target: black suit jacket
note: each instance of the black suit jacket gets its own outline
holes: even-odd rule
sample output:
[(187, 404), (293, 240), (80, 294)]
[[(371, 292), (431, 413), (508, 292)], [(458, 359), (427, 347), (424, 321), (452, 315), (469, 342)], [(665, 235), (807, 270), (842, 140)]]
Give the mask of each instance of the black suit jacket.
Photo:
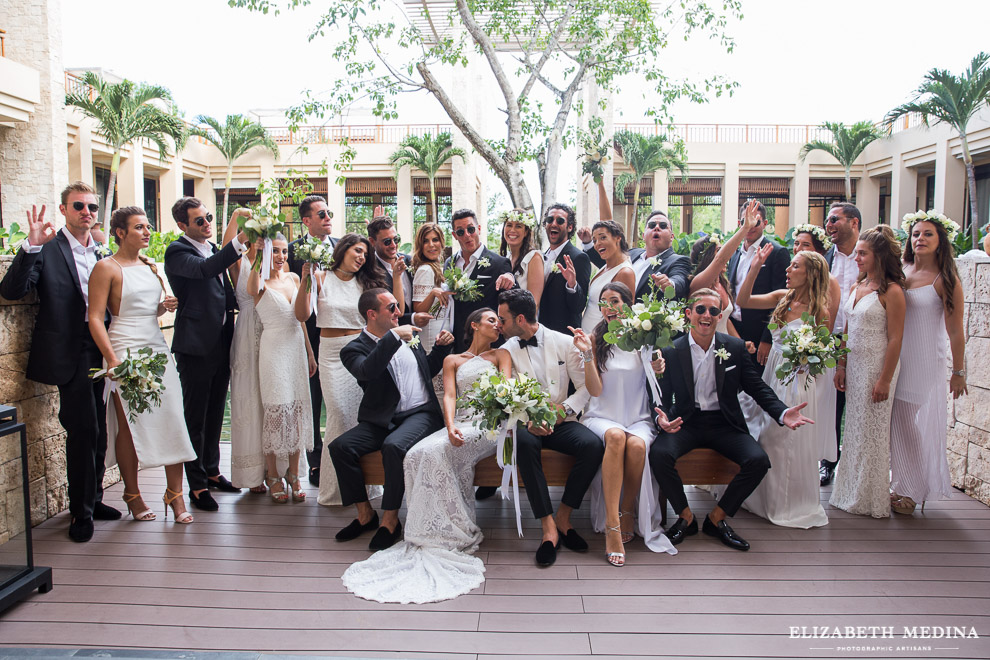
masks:
[[(467, 317), (475, 310), (485, 307), (497, 310), (499, 292), (495, 287), (496, 281), (502, 274), (511, 272), (512, 268), (510, 260), (497, 254), (486, 247), (478, 259), (488, 259), (489, 263), (488, 267), (482, 267), (479, 262), (475, 267), (469, 278), (477, 281), (482, 292), (482, 296), (479, 300), (468, 302), (454, 300), (454, 326), (451, 331), (455, 338), (454, 349), (457, 353), (467, 349), (467, 345), (464, 341), (464, 329)], [(444, 271), (456, 264), (456, 256), (452, 255), (445, 261)]]
[[(302, 266), (304, 262), (295, 258), (295, 250), (298, 245), (309, 238), (309, 235), (304, 235), (288, 244), (288, 257), (287, 261), (290, 272), (294, 273), (301, 278), (302, 274)], [(319, 346), (320, 330), (316, 324), (316, 311), (315, 308), (306, 323), (307, 333), (314, 351), (318, 351)], [(335, 247), (339, 239), (330, 236), (330, 244)]]
[(834, 243), (826, 252), (824, 256), (826, 260), (828, 266), (830, 270), (832, 269), (834, 257), (837, 249)]
[(32, 335), (32, 342), (25, 376), (34, 381), (55, 386), (67, 384), (77, 369), (84, 339), (90, 336), (86, 314), (86, 305), (69, 243), (63, 229), (58, 231), (54, 239), (43, 245), (40, 252), (29, 254), (23, 248), (19, 249), (0, 285), (0, 295), (9, 300), (21, 300), (32, 290), (38, 291), (39, 307)]
[(546, 281), (540, 303), (539, 320), (544, 326), (561, 333), (570, 335), (568, 327), (580, 327), (587, 300), (591, 271), (591, 261), (588, 255), (568, 241), (554, 262), (564, 267), (564, 256), (570, 256), (576, 272), (576, 288), (574, 292), (568, 291), (565, 278), (559, 273), (551, 273)]
[[(790, 263), (790, 254), (788, 250), (775, 242), (771, 242), (774, 246), (773, 252), (762, 267), (756, 278), (753, 288), (752, 294), (763, 294), (786, 287), (786, 269)], [(759, 310), (742, 308), (741, 313), (741, 322), (734, 319), (731, 320), (743, 340), (759, 343), (763, 337), (772, 312), (772, 310)], [(732, 256), (729, 263), (728, 278), (731, 285), (735, 287), (736, 278), (741, 252), (737, 250)], [(772, 240), (764, 237), (763, 241)]]
[[(664, 274), (670, 279), (675, 289), (675, 299), (686, 299), (689, 293), (691, 273), (693, 269), (689, 257), (677, 254), (672, 247), (657, 255), (661, 263), (657, 266), (649, 266), (639, 278), (635, 293), (635, 299), (640, 302), (650, 291), (650, 274)], [(630, 261), (634, 263), (640, 259), (646, 258), (646, 251), (642, 248), (635, 248), (629, 251)]]
[[(403, 258), (406, 264), (406, 269), (401, 276), (405, 279), (405, 284), (403, 288), (404, 293), (408, 293), (404, 301), (404, 315), (411, 315), (412, 311), (412, 291), (413, 287), (411, 267), (411, 263), (412, 259), (410, 255), (399, 253)], [(386, 283), (386, 287), (390, 292), (393, 290), (394, 282), (392, 274), (384, 266), (380, 260), (377, 265), (381, 268)]]
[[(724, 347), (729, 353), (729, 359), (723, 360), (713, 356), (716, 372), (716, 386), (720, 409), (726, 420), (732, 427), (743, 433), (749, 433), (738, 397), (739, 391), (746, 391), (776, 422), (787, 408), (762, 379), (748, 355), (743, 341), (726, 334), (716, 333), (714, 339), (714, 351)], [(689, 335), (685, 334), (675, 340), (672, 345), (662, 350), (666, 365), (666, 371), (659, 380), (662, 399), (660, 407), (670, 420), (681, 417), (686, 425), (698, 409), (695, 404), (695, 387), (692, 356), (689, 341)]]
[[(377, 343), (363, 330), (356, 338), (341, 349), (340, 358), (346, 369), (356, 378), (364, 393), (358, 412), (358, 421), (388, 428), (400, 399), (398, 388), (388, 369), (389, 363), (402, 343), (392, 332), (386, 333)], [(428, 356), (420, 343), (413, 350), (428, 397), (427, 404), (432, 411), (443, 416), (432, 386), (432, 378), (441, 371), (444, 358), (451, 353), (451, 345), (434, 347)]]
[(220, 251), (212, 244), (213, 255), (209, 258), (204, 258), (198, 248), (184, 236), (169, 245), (165, 252), (164, 269), (174, 294), (178, 300), (173, 333), (172, 352), (203, 356), (214, 350), (221, 338), (228, 347), (233, 336), (234, 312), (237, 308), (235, 296), (226, 269), (241, 257), (230, 242)]

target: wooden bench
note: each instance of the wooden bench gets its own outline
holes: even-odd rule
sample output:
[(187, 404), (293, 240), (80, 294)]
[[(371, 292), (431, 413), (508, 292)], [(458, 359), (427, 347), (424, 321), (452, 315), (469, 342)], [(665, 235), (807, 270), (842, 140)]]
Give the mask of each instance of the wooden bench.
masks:
[[(709, 485), (728, 484), (739, 471), (738, 465), (710, 449), (694, 449), (677, 460), (677, 468), (684, 485)], [(545, 448), (542, 452), (542, 463), (548, 486), (564, 486), (574, 462), (573, 457)], [(475, 467), (475, 485), (496, 487), (501, 484), (502, 474), (494, 455), (481, 460)], [(384, 471), (379, 451), (366, 454), (360, 461), (367, 485), (384, 485)], [(667, 509), (667, 501), (665, 496), (660, 492), (659, 503), (662, 508), (662, 524), (666, 525)]]

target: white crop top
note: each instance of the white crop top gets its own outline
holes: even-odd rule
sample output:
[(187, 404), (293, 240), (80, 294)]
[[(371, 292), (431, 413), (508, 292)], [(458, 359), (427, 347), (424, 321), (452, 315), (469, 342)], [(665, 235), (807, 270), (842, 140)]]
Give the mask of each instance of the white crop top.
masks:
[(363, 290), (356, 276), (347, 281), (342, 280), (332, 271), (326, 273), (323, 284), (317, 299), (317, 326), (321, 328), (352, 329), (362, 329), (366, 324), (358, 310), (358, 302)]

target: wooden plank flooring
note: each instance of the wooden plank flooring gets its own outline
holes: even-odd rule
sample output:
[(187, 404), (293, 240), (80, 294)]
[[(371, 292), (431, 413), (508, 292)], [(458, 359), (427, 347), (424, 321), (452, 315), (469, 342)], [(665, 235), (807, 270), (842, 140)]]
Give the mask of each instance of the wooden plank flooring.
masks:
[[(779, 528), (742, 511), (732, 524), (754, 547), (749, 553), (736, 552), (703, 535), (686, 540), (675, 557), (648, 552), (639, 539), (627, 546), (627, 566), (618, 570), (604, 563), (604, 540), (590, 531), (587, 509), (576, 512), (575, 524), (593, 546), (587, 555), (560, 550), (556, 566), (542, 570), (532, 563), (540, 532), (535, 520), (524, 519), (526, 539), (516, 538), (511, 504), (494, 499), (479, 503), (478, 516), (486, 537), (479, 554), (487, 566), (486, 582), (476, 591), (449, 602), (416, 606), (384, 605), (355, 598), (344, 589), (338, 578), (350, 563), (367, 557), (367, 537), (348, 543), (335, 543), (332, 535), (350, 520), (353, 512), (316, 506), (314, 488), (307, 488), (311, 502), (276, 506), (266, 496), (218, 494), (221, 512), (196, 514), (197, 522), (187, 527), (161, 521), (161, 503), (157, 504), (158, 522), (98, 522), (93, 542), (77, 545), (66, 537), (67, 513), (35, 527), (36, 564), (53, 566), (56, 586), (48, 595), (36, 594), (0, 616), (0, 646), (249, 652), (391, 658), (458, 658), (462, 659), (599, 657), (752, 658), (990, 658), (990, 509), (962, 494), (927, 506), (923, 515), (870, 520), (827, 507), (827, 488), (822, 493), (831, 524), (815, 531)], [(893, 639), (792, 639), (791, 627), (893, 626)], [(980, 639), (903, 639), (904, 627), (937, 626), (975, 629)], [(165, 488), (161, 469), (142, 473), (142, 488), (150, 505)], [(691, 507), (702, 516), (713, 506), (710, 494), (691, 488)], [(107, 503), (119, 503), (121, 484), (107, 491)]]

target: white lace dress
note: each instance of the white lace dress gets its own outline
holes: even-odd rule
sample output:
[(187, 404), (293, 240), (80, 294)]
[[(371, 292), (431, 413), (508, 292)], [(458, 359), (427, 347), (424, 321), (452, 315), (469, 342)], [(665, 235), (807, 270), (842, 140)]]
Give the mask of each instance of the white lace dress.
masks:
[(260, 339), (258, 363), (263, 408), (262, 447), (264, 453), (284, 458), (294, 453), (313, 448), (312, 411), (308, 377), (308, 363), (302, 324), (295, 319), (293, 301), (288, 300), (283, 294), (268, 287), (255, 308), (264, 327)]
[[(887, 316), (876, 291), (865, 295), (856, 305), (855, 294), (850, 295), (846, 303), (845, 316), (848, 329), (846, 387), (846, 403), (842, 453), (836, 472), (830, 504), (851, 513), (881, 518), (890, 516), (889, 486), (890, 482), (890, 431), (893, 396), (880, 403), (872, 403), (872, 390), (883, 368), (887, 342)], [(900, 365), (898, 364), (891, 382), (891, 393), (895, 393)]]
[(230, 393), (231, 445), (231, 481), (235, 486), (248, 488), (263, 485), (265, 465), (261, 439), (261, 431), (263, 414), (258, 367), (258, 355), (262, 326), (255, 309), (254, 299), (247, 291), (247, 283), (250, 273), (251, 262), (246, 257), (239, 260), (239, 273), (235, 290), (239, 310), (236, 319), (230, 357), (231, 370)]
[[(475, 520), (474, 464), (495, 452), (495, 440), (476, 428), (474, 419), (466, 410), (458, 409), (455, 419), (456, 426), (464, 433), (465, 444), (455, 448), (449, 441), (446, 429), (439, 430), (416, 444), (407, 454), (403, 462), (407, 505), (407, 515), (403, 541), (350, 566), (342, 576), (343, 585), (360, 598), (385, 603), (423, 603), (447, 600), (469, 592), (484, 583), (485, 568), (481, 559), (473, 555), (484, 537)], [(455, 375), (459, 395), (483, 373), (495, 369), (491, 363), (481, 357), (473, 357), (462, 364)]]
[[(432, 349), (438, 334), (445, 326), (448, 330), (453, 322), (447, 317), (452, 313), (453, 305), (451, 304), (440, 309), (435, 318), (427, 323), (420, 336), (424, 350), (429, 353)], [(440, 285), (436, 284), (434, 271), (427, 263), (418, 267), (414, 275), (412, 299), (414, 303), (422, 302), (428, 298), (432, 289)]]

